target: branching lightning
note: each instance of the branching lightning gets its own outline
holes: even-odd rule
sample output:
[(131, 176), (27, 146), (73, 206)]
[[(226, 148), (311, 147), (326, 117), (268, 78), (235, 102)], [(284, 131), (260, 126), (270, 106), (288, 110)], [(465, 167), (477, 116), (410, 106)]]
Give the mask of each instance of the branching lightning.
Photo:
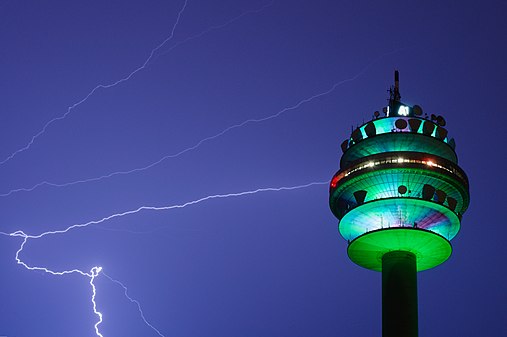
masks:
[[(96, 279), (101, 275), (122, 287), (126, 298), (131, 302), (135, 304), (144, 323), (161, 337), (166, 337), (156, 327), (147, 320), (141, 306), (140, 302), (129, 295), (127, 287), (121, 282), (111, 277), (104, 272), (101, 266), (94, 266), (89, 271), (77, 269), (54, 270), (41, 266), (34, 266), (22, 260), (21, 255), (29, 240), (36, 240), (48, 236), (67, 233), (75, 229), (100, 225), (112, 219), (124, 217), (144, 211), (163, 211), (186, 208), (209, 200), (233, 198), (267, 192), (276, 192), (297, 190), (322, 185), (327, 185), (329, 181), (318, 181), (301, 185), (280, 187), (268, 187), (226, 194), (215, 194), (178, 204), (163, 206), (142, 206), (81, 223), (76, 223), (62, 229), (48, 231), (37, 234), (27, 234), (21, 230), (10, 233), (0, 232), (4, 236), (23, 239), (15, 254), (15, 262), (29, 271), (40, 271), (55, 276), (63, 276), (74, 274), (87, 278), (91, 289), (91, 298), (92, 310), (96, 318), (93, 326), (96, 336), (104, 337), (100, 330), (104, 317), (97, 305), (97, 288), (95, 284)], [(149, 164), (128, 170), (121, 170), (95, 177), (78, 180), (65, 183), (56, 183), (45, 181), (38, 183), (31, 187), (14, 189), (0, 195), (0, 197), (6, 197), (18, 192), (30, 192), (41, 186), (60, 187), (65, 187), (83, 183), (94, 182), (120, 175), (126, 175), (150, 169), (158, 165), (167, 159), (176, 158), (188, 152), (198, 149), (203, 144), (219, 138), (231, 131), (251, 124), (264, 122), (278, 117), (287, 112), (297, 109), (304, 104), (308, 103), (334, 92), (339, 86), (357, 79), (381, 58), (399, 51), (399, 49), (382, 55), (370, 63), (354, 76), (337, 82), (324, 91), (300, 100), (296, 103), (265, 117), (247, 119), (242, 122), (228, 126), (221, 131), (198, 141), (193, 145), (172, 154), (168, 154)], [(185, 43), (198, 38), (212, 31), (223, 28), (245, 16), (252, 13), (257, 13), (272, 5), (273, 1), (258, 9), (245, 12), (222, 24), (210, 27), (203, 31), (173, 44), (168, 49), (162, 50), (173, 38), (182, 16), (187, 6), (188, 0), (184, 0), (183, 5), (179, 11), (170, 33), (160, 44), (153, 48), (143, 63), (124, 77), (111, 83), (97, 85), (80, 100), (69, 106), (63, 114), (48, 121), (39, 132), (33, 135), (28, 143), (11, 154), (0, 162), (0, 166), (5, 164), (22, 152), (27, 151), (47, 130), (53, 124), (66, 118), (78, 107), (83, 104), (100, 89), (109, 89), (128, 81), (139, 72), (143, 70), (157, 58), (171, 51)]]
[(126, 175), (151, 169), (166, 160), (176, 158), (186, 153), (198, 149), (202, 144), (216, 139), (235, 129), (241, 128), (249, 124), (259, 123), (274, 119), (289, 111), (296, 110), (302, 105), (327, 95), (335, 91), (337, 87), (344, 84), (355, 80), (359, 77), (376, 61), (388, 54), (384, 54), (369, 64), (354, 76), (335, 83), (325, 91), (313, 95), (300, 100), (295, 104), (286, 107), (280, 110), (275, 113), (265, 117), (248, 119), (240, 123), (234, 124), (227, 127), (214, 135), (203, 138), (193, 145), (175, 153), (166, 155), (155, 161), (147, 165), (128, 170), (117, 171), (96, 177), (89, 178), (60, 184), (46, 181), (41, 182), (29, 188), (22, 188), (14, 189), (0, 195), (0, 197), (6, 197), (17, 192), (30, 192), (41, 186), (64, 187), (80, 184), (99, 181), (116, 176)]
[[(48, 126), (53, 123), (66, 117), (72, 109), (83, 103), (99, 88), (108, 88), (121, 83), (131, 78), (134, 74), (143, 69), (151, 62), (157, 58), (168, 53), (181, 45), (190, 41), (201, 37), (209, 32), (223, 28), (233, 23), (247, 15), (258, 13), (273, 5), (274, 1), (271, 2), (257, 9), (247, 11), (222, 24), (209, 27), (205, 30), (195, 35), (188, 37), (183, 40), (178, 42), (168, 49), (161, 53), (156, 54), (157, 51), (170, 41), (173, 36), (176, 25), (173, 28), (171, 35), (167, 38), (153, 50), (148, 58), (143, 65), (135, 70), (128, 76), (114, 83), (107, 86), (100, 85), (95, 88), (81, 101), (70, 107), (66, 114), (60, 117), (49, 121), (40, 132), (33, 137), (30, 143), (23, 148), (17, 151), (0, 163), (1, 165), (10, 160), (20, 152), (27, 150), (39, 136), (43, 134)], [(98, 181), (120, 175), (125, 175), (149, 169), (168, 159), (177, 157), (187, 152), (195, 149), (205, 142), (216, 138), (231, 130), (224, 129), (221, 133), (203, 139), (193, 146), (173, 154), (167, 155), (148, 165), (128, 170), (123, 170), (110, 173), (95, 177), (64, 183), (57, 183), (46, 181), (39, 182), (31, 187), (19, 188), (13, 189), (7, 192), (0, 194), (0, 197), (6, 197), (18, 192), (30, 192), (42, 186), (57, 187), (66, 187), (79, 184)], [(251, 120), (243, 122), (246, 124), (250, 122), (260, 122), (264, 120)], [(232, 125), (230, 129), (236, 128), (243, 125)], [(186, 6), (186, 1), (184, 7), (178, 16), (178, 22), (182, 12)], [(287, 110), (295, 109), (288, 107)], [(280, 114), (285, 111), (281, 111)]]
[(164, 335), (146, 319), (143, 311), (139, 302), (131, 297), (128, 293), (128, 288), (121, 282), (115, 279), (114, 279), (102, 271), (102, 275), (109, 279), (111, 281), (117, 284), (123, 288), (125, 297), (132, 303), (136, 304), (137, 307), (141, 317), (145, 324), (151, 328), (153, 330), (161, 337), (165, 337), (165, 335)]
[(67, 108), (67, 111), (63, 114), (48, 121), (39, 132), (35, 134), (25, 146), (15, 151), (4, 160), (0, 161), (0, 165), (2, 165), (14, 158), (16, 155), (29, 149), (38, 138), (45, 133), (48, 127), (57, 121), (65, 119), (74, 109), (85, 102), (98, 90), (111, 88), (129, 80), (136, 74), (147, 67), (149, 63), (155, 55), (156, 52), (168, 42), (173, 39), (175, 31), (180, 21), (180, 19), (187, 5), (188, 0), (184, 0), (184, 4), (178, 13), (176, 20), (172, 28), (169, 36), (162, 41), (159, 45), (152, 49), (148, 57), (143, 64), (131, 72), (126, 76), (116, 81), (109, 84), (100, 84), (95, 87), (83, 98)]
[(257, 9), (246, 11), (224, 23), (217, 25), (211, 26), (205, 30), (195, 35), (186, 38), (178, 42), (168, 49), (156, 55), (156, 56), (152, 61), (156, 60), (157, 58), (162, 56), (168, 53), (179, 46), (192, 40), (199, 38), (208, 33), (212, 31), (221, 29), (237, 21), (243, 17), (247, 15), (259, 13), (269, 7), (273, 5), (274, 0), (268, 3)]
[[(213, 31), (221, 29), (233, 23), (247, 15), (258, 13), (273, 5), (274, 0), (267, 4), (257, 9), (246, 11), (239, 15), (222, 24), (212, 26), (194, 35), (188, 37), (176, 43), (166, 50), (157, 54), (167, 43), (173, 39), (175, 31), (180, 21), (181, 16), (186, 8), (188, 0), (185, 0), (183, 6), (178, 13), (177, 18), (169, 36), (162, 41), (159, 45), (152, 49), (148, 57), (143, 64), (124, 77), (116, 81), (109, 84), (100, 84), (95, 87), (79, 101), (68, 107), (66, 112), (62, 115), (48, 121), (39, 132), (32, 136), (29, 142), (23, 147), (17, 150), (0, 162), (0, 166), (14, 158), (16, 155), (29, 149), (37, 139), (44, 134), (49, 126), (58, 121), (64, 119), (77, 107), (85, 102), (98, 90), (111, 88), (129, 80), (137, 73), (143, 70), (153, 61), (159, 57), (168, 53), (181, 45), (193, 40), (201, 37)], [(37, 184), (30, 188), (21, 188), (12, 190), (8, 193), (0, 194), (1, 197), (7, 196), (13, 193), (23, 191), (28, 192), (44, 185), (56, 187), (62, 187), (107, 178), (113, 175), (106, 175), (101, 177), (92, 178), (65, 184), (58, 184), (45, 181)], [(127, 174), (122, 172), (116, 174)]]
[(98, 318), (94, 326), (95, 332), (98, 337), (104, 337), (100, 331), (99, 326), (103, 320), (103, 314), (97, 308), (96, 297), (97, 293), (94, 281), (101, 274), (107, 278), (123, 287), (126, 296), (131, 302), (136, 304), (140, 313), (141, 317), (147, 326), (154, 330), (159, 336), (165, 337), (162, 333), (151, 324), (145, 317), (139, 302), (128, 295), (128, 290), (126, 286), (119, 281), (112, 278), (103, 272), (101, 266), (95, 266), (88, 272), (77, 269), (72, 269), (60, 271), (55, 271), (45, 267), (35, 266), (31, 266), (21, 260), (20, 255), (24, 249), (28, 240), (35, 240), (47, 236), (66, 233), (74, 229), (100, 224), (112, 219), (134, 214), (143, 211), (163, 211), (175, 209), (179, 209), (198, 204), (208, 200), (232, 198), (256, 194), (266, 192), (276, 192), (297, 190), (322, 185), (327, 185), (329, 181), (318, 181), (300, 185), (292, 186), (259, 188), (254, 190), (223, 194), (214, 194), (180, 204), (161, 206), (141, 206), (135, 209), (117, 213), (98, 219), (72, 225), (60, 230), (47, 231), (36, 235), (30, 235), (21, 230), (10, 233), (0, 232), (1, 235), (12, 237), (21, 237), (23, 240), (15, 255), (16, 263), (32, 271), (41, 271), (56, 276), (62, 276), (70, 274), (78, 274), (88, 278), (92, 291), (91, 299), (93, 312)]
[[(93, 220), (83, 223), (74, 224), (64, 229), (44, 232), (37, 235), (30, 235), (26, 234), (22, 231), (17, 231), (10, 234), (8, 236), (19, 237), (23, 237), (29, 239), (38, 239), (48, 235), (63, 234), (75, 229), (103, 223), (110, 220), (130, 215), (149, 210), (154, 211), (160, 211), (185, 208), (189, 206), (198, 204), (213, 199), (221, 199), (244, 196), (249, 195), (266, 192), (275, 192), (296, 190), (318, 185), (323, 185), (329, 183), (326, 181), (322, 181), (318, 182), (312, 182), (307, 184), (285, 187), (269, 187), (233, 193), (209, 195), (198, 199), (179, 204), (164, 206), (141, 206), (135, 209), (125, 211), (106, 216), (100, 219)], [(22, 247), (18, 250), (21, 251)], [(26, 239), (23, 244), (26, 242)]]
[(21, 260), (19, 256), (28, 240), (31, 237), (27, 235), (22, 231), (16, 231), (16, 232), (9, 234), (2, 232), (0, 234), (4, 235), (15, 236), (19, 236), (24, 237), (19, 249), (16, 251), (15, 258), (16, 262), (24, 267), (29, 270), (34, 271), (34, 270), (41, 271), (56, 276), (60, 276), (77, 273), (90, 279), (89, 283), (91, 287), (92, 291), (91, 299), (93, 312), (98, 318), (98, 319), (94, 326), (96, 335), (100, 337), (105, 337), (99, 332), (98, 325), (102, 322), (103, 314), (97, 310), (96, 299), (96, 288), (94, 282), (95, 279), (99, 274), (102, 270), (102, 267), (96, 266), (91, 268), (90, 272), (85, 272), (81, 270), (77, 269), (73, 269), (61, 271), (54, 271), (49, 269), (45, 267), (33, 266), (29, 266), (28, 264)]

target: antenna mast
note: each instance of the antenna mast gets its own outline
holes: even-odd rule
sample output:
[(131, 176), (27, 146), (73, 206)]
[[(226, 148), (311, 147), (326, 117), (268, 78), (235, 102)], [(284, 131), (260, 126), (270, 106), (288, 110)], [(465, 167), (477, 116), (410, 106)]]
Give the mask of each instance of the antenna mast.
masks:
[(390, 93), (390, 97), (389, 102), (390, 100), (390, 105), (395, 102), (399, 102), (401, 98), (401, 96), (399, 90), (399, 71), (397, 70), (395, 70), (394, 75), (394, 87), (391, 87), (389, 91)]

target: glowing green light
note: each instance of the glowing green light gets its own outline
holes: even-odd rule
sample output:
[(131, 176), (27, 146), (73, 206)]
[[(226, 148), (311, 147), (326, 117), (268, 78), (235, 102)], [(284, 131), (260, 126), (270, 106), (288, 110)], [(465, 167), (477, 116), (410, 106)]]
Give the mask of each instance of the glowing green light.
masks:
[(343, 155), (341, 163), (345, 164), (364, 157), (381, 153), (392, 152), (400, 152), (404, 151), (409, 152), (426, 153), (438, 156), (449, 160), (457, 164), (457, 157), (453, 149), (447, 143), (443, 142), (436, 138), (415, 133), (403, 132), (393, 132), (389, 131), (388, 133), (378, 133), (375, 137), (365, 138), (358, 143), (350, 147)]
[(437, 203), (420, 199), (416, 199), (407, 197), (377, 200), (363, 204), (353, 209), (346, 213), (339, 223), (339, 230), (341, 235), (348, 240), (352, 240), (368, 232), (389, 228), (416, 228), (429, 230), (442, 236), (450, 240), (457, 234), (460, 228), (460, 222), (458, 216), (446, 207)]
[(365, 234), (357, 238), (349, 244), (348, 251), (349, 258), (355, 263), (365, 268), (377, 271), (382, 271), (382, 256), (386, 253), (392, 251), (407, 251), (415, 254), (416, 258), (417, 271), (427, 270), (436, 266), (446, 261), (452, 253), (452, 248), (450, 242), (441, 236), (432, 232), (420, 229), (406, 228), (392, 228), (375, 231)]

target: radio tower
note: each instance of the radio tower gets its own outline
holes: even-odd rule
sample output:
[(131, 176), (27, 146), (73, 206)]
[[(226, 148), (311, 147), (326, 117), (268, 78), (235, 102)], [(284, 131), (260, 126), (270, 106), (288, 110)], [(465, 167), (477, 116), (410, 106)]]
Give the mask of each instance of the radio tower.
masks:
[(383, 117), (377, 110), (372, 120), (353, 130), (350, 138), (341, 143), (343, 154), (340, 161), (340, 170), (333, 176), (330, 186), (330, 208), (339, 221), (339, 232), (348, 242), (348, 256), (355, 263), (365, 268), (382, 272), (382, 337), (418, 337), (417, 290), (417, 272), (435, 267), (448, 259), (452, 251), (450, 241), (458, 233), (462, 216), (469, 204), (469, 187), (467, 175), (458, 165), (454, 139), (448, 137), (445, 119), (441, 116), (423, 114), (422, 108), (418, 105), (410, 106), (402, 103), (399, 88), (399, 73), (395, 70), (395, 85), (390, 90), (389, 105), (383, 108)]

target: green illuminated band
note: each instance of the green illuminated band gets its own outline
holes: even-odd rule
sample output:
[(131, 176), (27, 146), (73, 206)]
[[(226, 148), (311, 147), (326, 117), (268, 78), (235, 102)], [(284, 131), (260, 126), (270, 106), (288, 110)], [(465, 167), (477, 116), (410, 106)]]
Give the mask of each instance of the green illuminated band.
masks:
[(404, 198), (394, 198), (371, 201), (358, 206), (347, 213), (339, 222), (339, 232), (345, 239), (350, 241), (366, 233), (381, 229), (402, 227), (403, 228), (416, 228), (428, 230), (438, 234), (450, 240), (457, 234), (460, 228), (460, 221), (458, 216), (446, 207), (435, 202), (406, 197)]
[(407, 117), (395, 116), (397, 117), (387, 117), (375, 119), (364, 124), (357, 129), (357, 131), (353, 131), (350, 139), (348, 145), (349, 148), (367, 138), (383, 134), (394, 132), (398, 133), (403, 132), (419, 134), (423, 134), (437, 138), (446, 143), (450, 142), (447, 136), (447, 130), (431, 121), (423, 118), (413, 116)]
[(413, 253), (416, 257), (417, 271), (427, 270), (436, 266), (446, 261), (452, 253), (452, 247), (449, 241), (443, 237), (432, 232), (421, 229), (407, 228), (393, 228), (374, 231), (360, 236), (351, 242), (348, 247), (348, 257), (355, 263), (367, 269), (378, 271), (382, 271), (382, 257), (385, 253), (393, 251), (407, 251)]
[(398, 152), (402, 151), (411, 152), (426, 153), (444, 158), (457, 164), (457, 156), (453, 149), (446, 143), (433, 137), (419, 134), (407, 133), (398, 133), (392, 132), (365, 139), (345, 151), (340, 162), (341, 169), (358, 159), (381, 153), (390, 152)]

